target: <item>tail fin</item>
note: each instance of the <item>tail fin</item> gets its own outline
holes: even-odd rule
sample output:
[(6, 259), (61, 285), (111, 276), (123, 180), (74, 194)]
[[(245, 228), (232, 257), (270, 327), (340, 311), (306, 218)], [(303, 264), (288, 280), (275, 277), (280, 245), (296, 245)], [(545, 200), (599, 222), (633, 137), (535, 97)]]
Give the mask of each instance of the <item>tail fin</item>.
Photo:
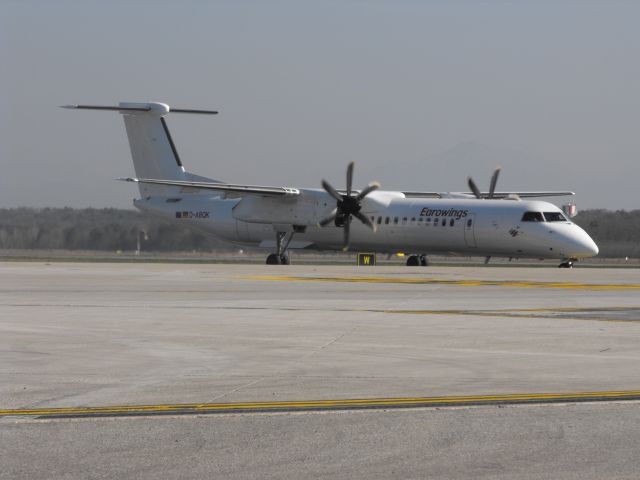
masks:
[[(170, 112), (175, 113), (193, 113), (214, 114), (218, 112), (212, 111), (185, 109), (171, 109), (168, 105), (156, 102), (140, 103), (121, 102), (118, 106), (69, 105), (63, 108), (106, 110), (117, 111), (123, 115), (135, 171), (137, 177), (141, 178), (171, 180), (189, 180), (189, 174), (185, 171), (171, 136), (164, 117)], [(179, 187), (138, 183), (140, 193), (142, 197), (154, 196), (163, 196), (175, 194)]]

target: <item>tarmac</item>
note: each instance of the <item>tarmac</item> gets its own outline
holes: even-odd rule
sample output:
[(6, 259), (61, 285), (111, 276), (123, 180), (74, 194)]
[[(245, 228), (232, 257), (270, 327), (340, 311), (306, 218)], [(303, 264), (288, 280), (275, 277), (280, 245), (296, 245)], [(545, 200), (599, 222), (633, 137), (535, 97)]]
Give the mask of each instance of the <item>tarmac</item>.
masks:
[(640, 478), (640, 270), (605, 268), (397, 267), (143, 264), (4, 262), (0, 270), (0, 478), (205, 478), (391, 478)]

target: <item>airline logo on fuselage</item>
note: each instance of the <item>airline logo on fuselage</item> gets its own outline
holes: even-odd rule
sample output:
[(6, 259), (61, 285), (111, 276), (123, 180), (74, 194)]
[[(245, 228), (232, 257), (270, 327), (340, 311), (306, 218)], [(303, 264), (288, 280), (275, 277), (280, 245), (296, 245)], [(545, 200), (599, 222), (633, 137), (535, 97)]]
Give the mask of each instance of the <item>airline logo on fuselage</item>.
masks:
[(464, 218), (468, 216), (469, 212), (468, 210), (460, 210), (452, 208), (448, 209), (432, 209), (428, 207), (425, 207), (421, 210), (420, 215), (422, 217), (453, 217), (457, 220)]

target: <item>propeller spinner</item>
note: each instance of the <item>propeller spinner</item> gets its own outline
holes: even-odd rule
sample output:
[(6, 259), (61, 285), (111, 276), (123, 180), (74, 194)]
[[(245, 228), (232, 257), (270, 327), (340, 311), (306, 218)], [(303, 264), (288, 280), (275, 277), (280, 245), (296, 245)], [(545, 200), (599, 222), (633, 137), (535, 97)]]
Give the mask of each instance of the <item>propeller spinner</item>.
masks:
[(347, 168), (346, 177), (346, 194), (342, 195), (325, 180), (322, 180), (322, 186), (326, 192), (334, 198), (337, 202), (336, 208), (332, 211), (330, 215), (323, 219), (318, 224), (321, 228), (333, 222), (338, 227), (342, 227), (344, 236), (343, 247), (344, 251), (348, 250), (350, 237), (350, 225), (353, 217), (357, 218), (364, 224), (376, 232), (376, 225), (366, 216), (361, 211), (362, 206), (361, 202), (366, 196), (380, 187), (379, 182), (372, 182), (356, 195), (352, 194), (352, 189), (354, 162), (350, 162)]

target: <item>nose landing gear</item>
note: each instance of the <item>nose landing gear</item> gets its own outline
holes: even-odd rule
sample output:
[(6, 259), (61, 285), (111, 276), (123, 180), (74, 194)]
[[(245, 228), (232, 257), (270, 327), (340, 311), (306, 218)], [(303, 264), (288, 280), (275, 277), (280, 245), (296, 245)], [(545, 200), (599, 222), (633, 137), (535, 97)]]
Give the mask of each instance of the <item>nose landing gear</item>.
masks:
[(573, 268), (573, 264), (575, 260), (576, 259), (571, 258), (565, 260), (559, 264), (558, 268)]

